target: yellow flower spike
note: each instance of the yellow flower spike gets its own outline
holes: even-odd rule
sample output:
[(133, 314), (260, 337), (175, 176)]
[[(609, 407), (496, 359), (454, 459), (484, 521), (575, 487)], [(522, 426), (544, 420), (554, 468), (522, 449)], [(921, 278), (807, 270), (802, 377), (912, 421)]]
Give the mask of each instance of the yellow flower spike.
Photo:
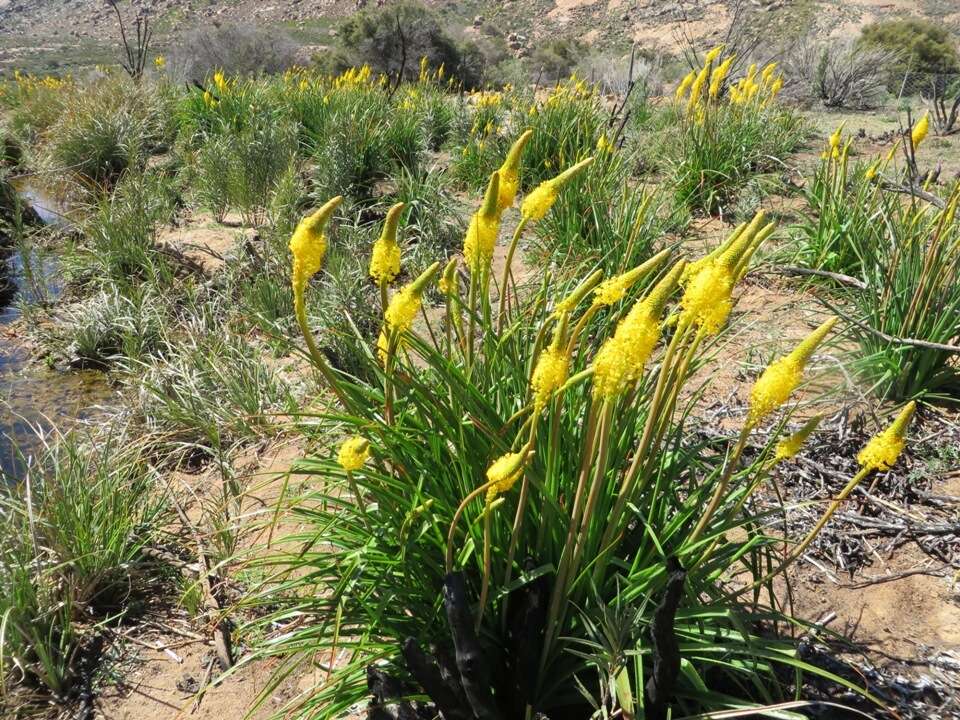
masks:
[(523, 467), (527, 456), (527, 452), (518, 452), (514, 453), (506, 453), (495, 460), (488, 468), (486, 476), (489, 487), (487, 493), (487, 503), (491, 502), (497, 495), (506, 493), (512, 488), (523, 473)]
[(483, 205), (471, 218), (467, 231), (464, 244), (464, 255), (468, 270), (472, 273), (481, 272), (488, 268), (491, 261), (499, 232), (500, 225), (499, 198), (499, 171), (492, 173), (485, 195)]
[(533, 130), (528, 129), (518, 137), (509, 150), (505, 159), (498, 172), (499, 178), (498, 211), (502, 212), (513, 205), (519, 185), (519, 171), (522, 152), (525, 146), (533, 135)]
[(326, 253), (327, 241), (323, 231), (332, 214), (342, 201), (342, 196), (335, 196), (314, 213), (300, 221), (289, 242), (289, 248), (293, 256), (293, 283), (295, 296), (301, 295), (306, 284), (321, 268)]
[(894, 421), (889, 427), (871, 439), (858, 455), (857, 460), (864, 469), (886, 471), (895, 465), (905, 445), (906, 430), (914, 414), (916, 407), (916, 403), (911, 401), (903, 408)]
[(880, 163), (879, 158), (866, 169), (864, 177), (869, 182), (874, 180), (877, 176)]
[(777, 66), (777, 62), (772, 62), (765, 66), (761, 74), (761, 79), (764, 84), (768, 84), (770, 83)]
[(399, 274), (401, 266), (401, 251), (397, 241), (397, 233), (400, 216), (406, 205), (401, 202), (394, 205), (388, 210), (382, 231), (380, 236), (373, 246), (369, 269), (370, 276), (380, 284), (385, 284), (390, 282)]
[(551, 316), (557, 320), (563, 313), (572, 313), (587, 294), (591, 290), (599, 283), (602, 278), (602, 270), (596, 270), (582, 282), (566, 297), (555, 305)]
[(593, 306), (609, 306), (621, 300), (625, 295), (627, 290), (650, 269), (645, 263), (631, 270), (604, 281), (594, 290)]
[(771, 363), (763, 372), (753, 386), (750, 396), (750, 408), (747, 421), (748, 426), (752, 427), (783, 405), (790, 397), (801, 381), (804, 369), (810, 357), (836, 323), (838, 318), (833, 317), (823, 323), (806, 338), (789, 354)]
[(693, 83), (697, 75), (697, 70), (691, 70), (681, 81), (676, 90), (675, 95), (675, 100), (678, 102), (682, 101), (687, 91)]
[(707, 335), (715, 335), (725, 322), (732, 308), (732, 300), (731, 296), (734, 280), (730, 267), (716, 262), (706, 265), (695, 275), (689, 281), (680, 302), (680, 321), (698, 328)]
[(595, 356), (593, 364), (593, 395), (598, 398), (611, 399), (621, 394), (640, 377), (644, 367), (660, 337), (659, 318), (666, 300), (675, 288), (684, 268), (684, 261), (679, 261), (671, 270), (651, 291), (647, 297), (638, 301), (623, 320), (619, 323), (612, 337), (605, 341)]
[(705, 56), (705, 65), (709, 65), (713, 63), (719, 56), (722, 52), (724, 48), (723, 43), (711, 49)]
[(712, 71), (710, 79), (709, 96), (714, 99), (718, 97), (721, 88), (724, 81), (728, 75), (735, 56), (731, 55)]
[(410, 330), (414, 319), (421, 306), (423, 290), (439, 269), (439, 262), (435, 262), (425, 271), (412, 282), (407, 284), (392, 297), (385, 314), (386, 323), (391, 331), (399, 333)]
[(803, 444), (816, 429), (822, 420), (822, 415), (817, 415), (809, 420), (796, 432), (792, 434), (778, 443), (775, 449), (775, 460), (779, 461), (791, 459), (796, 456)]
[(929, 131), (929, 110), (915, 125), (911, 133), (911, 141), (913, 149), (916, 150), (926, 137)]
[(446, 296), (455, 295), (457, 291), (457, 270), (458, 260), (454, 256), (446, 265), (441, 275), (438, 285), (441, 292)]
[(357, 436), (345, 440), (341, 445), (338, 452), (337, 461), (346, 472), (354, 472), (360, 470), (366, 462), (370, 455), (370, 444), (368, 440), (362, 437)]
[(842, 121), (835, 131), (830, 135), (828, 140), (831, 151), (834, 155), (834, 157), (838, 157), (840, 145), (842, 138), (842, 131), (846, 121)]
[(766, 213), (761, 209), (739, 235), (726, 245), (722, 251), (711, 255), (718, 263), (732, 267), (736, 265), (739, 260), (752, 244), (756, 242), (758, 236), (763, 240), (776, 227), (772, 224), (766, 226)]
[(705, 65), (698, 73), (691, 87), (690, 96), (686, 107), (686, 111), (688, 115), (693, 113), (701, 99), (702, 93), (710, 72), (709, 65)]
[(157, 69), (160, 70), (164, 69), (166, 65), (166, 58), (162, 55), (157, 55), (154, 60), (154, 64)]
[(593, 162), (594, 157), (588, 157), (565, 170), (556, 176), (542, 183), (525, 197), (521, 206), (521, 213), (524, 219), (537, 221), (545, 217), (556, 201), (559, 190), (568, 182)]
[(553, 393), (565, 383), (569, 375), (570, 357), (566, 351), (567, 314), (560, 314), (558, 322), (555, 328), (551, 344), (541, 352), (531, 378), (531, 388), (533, 392), (534, 404), (536, 410), (542, 409), (549, 400)]

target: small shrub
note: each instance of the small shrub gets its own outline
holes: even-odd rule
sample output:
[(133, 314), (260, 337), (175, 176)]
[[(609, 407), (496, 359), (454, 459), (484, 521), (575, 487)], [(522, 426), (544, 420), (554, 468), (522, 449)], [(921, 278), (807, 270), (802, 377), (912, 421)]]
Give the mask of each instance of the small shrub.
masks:
[(415, 81), (419, 75), (419, 59), (426, 58), (430, 67), (444, 66), (447, 73), (453, 76), (468, 88), (477, 86), (481, 80), (476, 63), (475, 50), (462, 48), (443, 28), (436, 13), (420, 3), (402, 2), (382, 9), (360, 11), (353, 14), (342, 23), (339, 30), (339, 36), (347, 53), (345, 66), (333, 68), (339, 72), (349, 66), (369, 65), (375, 72), (395, 77), (403, 66), (404, 78)]
[(960, 190), (954, 189), (946, 209), (941, 211), (915, 201), (905, 206), (895, 202), (882, 204), (879, 219), (874, 221), (878, 239), (873, 243), (861, 243), (862, 271), (866, 287), (860, 290), (851, 290), (848, 296), (858, 320), (852, 330), (860, 348), (859, 366), (874, 391), (882, 397), (898, 400), (920, 398), (955, 403), (960, 389), (960, 373), (957, 368), (955, 351), (917, 345), (916, 341), (957, 347), (960, 342), (960, 327), (955, 320), (960, 314), (960, 226), (951, 210), (960, 200)]
[(131, 290), (129, 296), (121, 295), (116, 288), (101, 291), (82, 303), (68, 309), (63, 320), (66, 348), (64, 352), (69, 362), (76, 367), (106, 369), (117, 363), (130, 360), (144, 361), (159, 350), (164, 325), (169, 321), (164, 312), (165, 306), (158, 296), (148, 291)]
[(222, 323), (221, 317), (199, 313), (187, 319), (186, 332), (175, 335), (168, 332), (164, 338), (160, 359), (147, 365), (132, 363), (127, 368), (139, 376), (137, 408), (150, 431), (163, 433), (167, 442), (185, 447), (200, 448), (218, 457), (233, 445), (269, 435), (277, 425), (276, 414), (288, 413), (293, 409), (289, 386), (265, 362), (261, 350), (240, 337), (225, 334), (214, 329)]
[(573, 39), (559, 38), (536, 44), (531, 57), (533, 65), (542, 73), (542, 78), (545, 83), (561, 84), (563, 78), (569, 75), (586, 54), (587, 48), (580, 41)]
[(168, 178), (156, 173), (149, 172), (142, 174), (127, 174), (108, 195), (98, 200), (95, 209), (82, 225), (83, 239), (63, 257), (64, 267), (76, 282), (102, 287), (114, 285), (122, 289), (145, 281), (155, 285), (168, 286), (173, 279), (175, 270), (171, 260), (157, 247), (156, 238), (159, 225), (169, 218), (174, 206), (174, 199)]
[(897, 52), (880, 46), (833, 38), (819, 41), (808, 37), (798, 43), (784, 61), (785, 69), (792, 82), (790, 88), (792, 94), (814, 99), (827, 107), (845, 107), (864, 109), (878, 106), (887, 94), (887, 82), (892, 68), (899, 57)]
[[(0, 545), (0, 656), (1, 684), (7, 690), (18, 684), (33, 691), (38, 685), (63, 702), (78, 671), (77, 651), (89, 627), (109, 617), (115, 620), (137, 609), (149, 570), (141, 550), (158, 539), (161, 528), (169, 519), (156, 474), (142, 453), (142, 445), (112, 430), (93, 442), (75, 435), (62, 437), (28, 468), (29, 483), (5, 486), (0, 496), (0, 526), (5, 540)], [(0, 697), (0, 708), (11, 698), (4, 695)]]
[(118, 77), (108, 78), (84, 88), (43, 135), (45, 162), (52, 168), (74, 173), (98, 184), (112, 186), (127, 169), (142, 169), (148, 155), (165, 141), (163, 110), (157, 97), (143, 87), (134, 85), (129, 79)]

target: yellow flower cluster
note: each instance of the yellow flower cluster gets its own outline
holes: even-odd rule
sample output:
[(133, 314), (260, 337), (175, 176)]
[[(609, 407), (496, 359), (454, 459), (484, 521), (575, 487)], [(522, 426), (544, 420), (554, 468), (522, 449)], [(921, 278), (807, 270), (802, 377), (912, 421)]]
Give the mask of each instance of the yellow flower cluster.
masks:
[(567, 380), (569, 372), (570, 358), (566, 350), (565, 343), (566, 318), (564, 314), (556, 326), (551, 344), (548, 348), (541, 352), (531, 378), (531, 386), (533, 391), (534, 405), (537, 410), (544, 407), (549, 400), (553, 392), (560, 388)]
[(749, 224), (738, 227), (730, 237), (710, 254), (689, 265), (681, 278), (685, 290), (680, 302), (680, 322), (698, 328), (707, 335), (716, 334), (726, 321), (732, 308), (732, 289), (753, 253), (774, 228), (773, 222), (765, 225), (765, 214), (761, 210)]
[(499, 185), (497, 206), (500, 213), (513, 205), (519, 186), (519, 174), (521, 155), (524, 148), (534, 132), (528, 129), (514, 142), (498, 172)]
[(167, 63), (165, 57), (162, 55), (157, 55), (154, 59), (154, 65), (157, 70), (163, 70), (166, 66)]
[(595, 397), (609, 399), (618, 396), (640, 377), (644, 367), (660, 337), (659, 319), (666, 301), (676, 286), (684, 268), (684, 263), (680, 262), (657, 284), (646, 298), (637, 301), (623, 320), (619, 323), (612, 336), (604, 342), (594, 358), (593, 367), (593, 392)]
[(541, 220), (549, 211), (557, 199), (560, 188), (581, 172), (593, 162), (593, 158), (589, 157), (568, 168), (556, 176), (542, 183), (532, 191), (526, 195), (521, 205), (521, 215), (528, 220)]
[(472, 100), (476, 109), (481, 110), (487, 108), (498, 108), (502, 105), (504, 96), (503, 93), (496, 91), (486, 91), (482, 90), (473, 92), (469, 96)]
[(561, 105), (565, 103), (578, 101), (586, 99), (592, 99), (596, 97), (596, 91), (595, 87), (589, 85), (586, 81), (574, 74), (572, 74), (568, 79), (562, 82), (558, 82), (554, 87), (544, 102), (545, 107), (553, 107)]
[(323, 230), (336, 208), (342, 200), (342, 196), (336, 196), (323, 205), (320, 209), (300, 222), (294, 232), (289, 242), (289, 247), (293, 256), (293, 286), (295, 298), (300, 298), (309, 279), (319, 271), (322, 266), (327, 247), (327, 240)]
[(385, 313), (385, 321), (378, 340), (378, 350), (381, 359), (385, 364), (388, 358), (391, 335), (398, 338), (403, 334), (411, 329), (415, 318), (421, 307), (422, 301), (422, 294), (426, 286), (439, 269), (439, 265), (437, 261), (413, 281), (396, 292), (390, 300)]
[(516, 453), (507, 453), (499, 457), (491, 464), (486, 473), (487, 480), (489, 484), (486, 496), (486, 502), (487, 506), (500, 494), (508, 492), (522, 475), (525, 453), (520, 452)]
[(405, 207), (405, 203), (397, 203), (388, 211), (380, 237), (374, 244), (372, 251), (369, 270), (370, 276), (379, 284), (384, 285), (390, 282), (399, 274), (401, 265), (401, 251), (397, 241), (397, 231), (400, 215)]
[(606, 306), (614, 304), (623, 298), (630, 287), (650, 269), (646, 263), (631, 270), (603, 281), (594, 291), (593, 306)]
[(59, 91), (72, 84), (72, 78), (69, 74), (60, 78), (47, 75), (43, 77), (38, 77), (33, 75), (21, 73), (18, 69), (14, 71), (14, 80), (18, 90), (21, 95), (29, 96), (39, 90)]
[(927, 111), (920, 120), (916, 123), (911, 132), (911, 141), (913, 149), (916, 150), (926, 137), (929, 131), (929, 111)]
[(343, 442), (339, 448), (337, 460), (343, 469), (348, 472), (354, 472), (360, 470), (366, 462), (370, 455), (369, 446), (369, 441), (361, 437), (357, 436), (348, 439)]
[(749, 68), (746, 75), (737, 83), (730, 86), (729, 91), (730, 103), (736, 105), (744, 105), (756, 103), (762, 108), (768, 105), (779, 93), (783, 86), (783, 75), (776, 72), (776, 63), (770, 63), (761, 71), (759, 82), (757, 78), (757, 66), (754, 62)]
[(483, 272), (488, 268), (491, 261), (499, 232), (501, 215), (498, 206), (500, 194), (500, 180), (498, 172), (493, 172), (489, 181), (482, 206), (471, 218), (467, 231), (464, 243), (464, 255), (468, 270), (473, 274)]
[(837, 318), (833, 317), (824, 322), (797, 346), (792, 352), (770, 364), (756, 381), (751, 391), (748, 424), (754, 426), (785, 403), (800, 383), (806, 364), (813, 353), (836, 323)]
[(803, 444), (816, 429), (822, 420), (822, 416), (817, 415), (809, 420), (796, 432), (792, 434), (778, 443), (775, 450), (775, 460), (780, 461), (794, 458), (796, 456)]
[(873, 470), (888, 470), (896, 463), (905, 445), (906, 430), (915, 411), (916, 403), (911, 401), (904, 407), (891, 425), (886, 429), (871, 439), (858, 455), (857, 460), (863, 468)]
[(352, 67), (342, 73), (333, 80), (333, 85), (335, 89), (350, 88), (354, 88), (371, 84), (373, 79), (372, 71), (369, 65), (365, 64), (358, 68)]

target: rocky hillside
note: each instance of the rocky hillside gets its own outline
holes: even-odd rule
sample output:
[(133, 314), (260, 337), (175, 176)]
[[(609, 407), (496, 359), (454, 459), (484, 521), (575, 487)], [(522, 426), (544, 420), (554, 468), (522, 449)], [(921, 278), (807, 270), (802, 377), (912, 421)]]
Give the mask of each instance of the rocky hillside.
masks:
[[(590, 0), (426, 0), (443, 14), (451, 27), (468, 33), (520, 33), (531, 43), (558, 37), (575, 37), (601, 50), (622, 49), (634, 40), (650, 50), (675, 51), (687, 37), (706, 43), (724, 34), (733, 19), (736, 5), (741, 4), (751, 23), (763, 28), (774, 40), (812, 31), (821, 35), (855, 34), (865, 23), (896, 15), (920, 15), (960, 28), (960, 6), (953, 0), (766, 0)], [(106, 0), (0, 0), (0, 72), (22, 67), (35, 71), (112, 61), (116, 56), (117, 19)], [(398, 0), (121, 0), (122, 11), (129, 17), (141, 12), (151, 17), (156, 34), (156, 47), (170, 46), (183, 31), (207, 23), (236, 23), (283, 26), (304, 44), (324, 43), (336, 19), (367, 3), (388, 4)]]

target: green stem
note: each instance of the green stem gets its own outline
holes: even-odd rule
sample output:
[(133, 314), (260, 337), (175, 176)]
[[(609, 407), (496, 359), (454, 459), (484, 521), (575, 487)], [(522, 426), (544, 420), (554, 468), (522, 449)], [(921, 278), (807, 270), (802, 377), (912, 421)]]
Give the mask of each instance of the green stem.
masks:
[(497, 335), (502, 334), (503, 327), (509, 304), (509, 298), (508, 283), (511, 277), (511, 267), (514, 255), (522, 232), (527, 222), (527, 217), (522, 217), (516, 228), (506, 255), (500, 290), (500, 297), (499, 312), (497, 328)]
[(336, 396), (345, 409), (349, 407), (346, 397), (338, 385), (332, 371), (317, 347), (307, 321), (304, 300), (301, 293), (299, 297), (295, 297), (295, 314), (310, 355), (315, 366), (320, 372), (329, 388)]

